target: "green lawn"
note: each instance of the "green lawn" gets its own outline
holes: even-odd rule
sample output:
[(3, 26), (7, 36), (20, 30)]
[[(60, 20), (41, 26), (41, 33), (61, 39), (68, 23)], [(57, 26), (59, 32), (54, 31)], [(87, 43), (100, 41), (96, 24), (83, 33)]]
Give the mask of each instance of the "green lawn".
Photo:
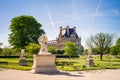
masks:
[(18, 64), (19, 60), (18, 58), (0, 58), (0, 68), (7, 68), (12, 69), (25, 70), (30, 70), (32, 65), (32, 63), (31, 59), (27, 59), (27, 62), (28, 66), (21, 66)]
[[(94, 66), (92, 67), (86, 66), (86, 56), (82, 56), (79, 58), (75, 58), (71, 59), (65, 58), (57, 58), (56, 61), (57, 69), (59, 70), (72, 71), (87, 70), (91, 70), (106, 69), (116, 69), (120, 68), (120, 59), (116, 58), (112, 58), (108, 56), (104, 56), (102, 61), (100, 61), (99, 56), (94, 56)], [(19, 59), (17, 58), (0, 58), (0, 68), (7, 68), (11, 69), (26, 70), (31, 70), (32, 65), (33, 63), (32, 58), (27, 59), (27, 62), (28, 66), (22, 66), (18, 65)]]

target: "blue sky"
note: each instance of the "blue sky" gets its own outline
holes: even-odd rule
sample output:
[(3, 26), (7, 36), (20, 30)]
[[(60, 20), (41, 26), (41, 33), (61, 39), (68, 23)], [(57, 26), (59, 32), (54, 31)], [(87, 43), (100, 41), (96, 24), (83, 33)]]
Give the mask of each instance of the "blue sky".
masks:
[(63, 28), (69, 25), (69, 27), (73, 27), (76, 26), (78, 35), (81, 36), (82, 40), (82, 43), (85, 47), (85, 39), (92, 34), (99, 33), (99, 32), (112, 33), (116, 33), (120, 38), (120, 0), (0, 0), (0, 43), (1, 41), (4, 45), (2, 46), (6, 46), (9, 45), (8, 40), (8, 34), (10, 33), (9, 28), (11, 19), (17, 16), (24, 15), (30, 15), (34, 17), (37, 21), (43, 25), (42, 28), (44, 29), (49, 40), (55, 40), (59, 33), (59, 27), (62, 26)]

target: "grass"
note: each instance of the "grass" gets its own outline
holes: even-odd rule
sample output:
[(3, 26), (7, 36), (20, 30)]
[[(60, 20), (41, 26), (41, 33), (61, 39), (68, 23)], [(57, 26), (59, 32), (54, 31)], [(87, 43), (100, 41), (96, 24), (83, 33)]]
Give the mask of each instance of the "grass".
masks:
[[(65, 58), (56, 58), (56, 62), (57, 68), (58, 70), (71, 71), (75, 71), (88, 70), (92, 70), (107, 69), (120, 69), (120, 59), (118, 58), (113, 58), (108, 56), (104, 56), (102, 62), (99, 58), (99, 56), (94, 56), (94, 66), (91, 67), (87, 66), (86, 65), (86, 56), (80, 56), (80, 58), (75, 58), (71, 59)], [(27, 60), (27, 64), (29, 65), (25, 66), (21, 66), (18, 64), (19, 60), (18, 58), (0, 58), (0, 68), (4, 68), (23, 70), (31, 70), (33, 62), (32, 58), (28, 58)]]
[(30, 70), (32, 65), (32, 61), (31, 63), (29, 60), (28, 58), (27, 61), (28, 66), (21, 66), (18, 64), (19, 60), (18, 58), (0, 58), (0, 68), (14, 69), (21, 70)]
[(57, 67), (59, 70), (72, 71), (87, 70), (92, 70), (107, 69), (120, 69), (120, 59), (116, 58), (113, 58), (105, 55), (104, 57), (103, 55), (103, 59), (102, 62), (99, 58), (99, 56), (94, 56), (94, 66), (91, 67), (87, 66), (86, 65), (86, 56), (82, 56), (78, 59), (56, 59), (57, 65)]

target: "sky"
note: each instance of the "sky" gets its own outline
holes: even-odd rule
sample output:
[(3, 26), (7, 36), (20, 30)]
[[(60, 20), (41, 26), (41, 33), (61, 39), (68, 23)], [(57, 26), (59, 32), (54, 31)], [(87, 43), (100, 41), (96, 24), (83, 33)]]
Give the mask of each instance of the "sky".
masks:
[(0, 0), (0, 42), (4, 43), (3, 44), (3, 46), (9, 46), (8, 39), (10, 32), (9, 28), (11, 23), (12, 18), (23, 15), (29, 15), (34, 17), (38, 22), (42, 24), (42, 29), (44, 29), (49, 40), (55, 40), (57, 36), (58, 38), (59, 30), (59, 29), (61, 25), (64, 29), (67, 26), (71, 27), (69, 28), (76, 27), (78, 36), (81, 36), (81, 42), (84, 47), (86, 46), (85, 44), (85, 40), (91, 35), (102, 32), (105, 33), (113, 33), (117, 34), (117, 37), (120, 37), (120, 0)]

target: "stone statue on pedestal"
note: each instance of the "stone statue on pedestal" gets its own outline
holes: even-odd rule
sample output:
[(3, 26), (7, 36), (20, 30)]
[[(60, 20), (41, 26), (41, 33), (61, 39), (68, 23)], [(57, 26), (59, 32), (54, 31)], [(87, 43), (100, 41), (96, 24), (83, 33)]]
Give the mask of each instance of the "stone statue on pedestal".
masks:
[(24, 66), (26, 66), (27, 65), (26, 60), (25, 53), (25, 49), (21, 49), (21, 52), (19, 61), (19, 65)]
[(57, 71), (55, 61), (56, 56), (51, 54), (51, 53), (48, 52), (47, 45), (47, 37), (46, 36), (42, 36), (38, 38), (38, 41), (41, 46), (41, 48), (38, 54), (39, 55), (34, 55), (33, 58), (33, 64), (31, 72), (35, 73), (46, 72), (56, 72)]
[(88, 53), (88, 55), (86, 59), (86, 65), (89, 66), (93, 66), (94, 64), (92, 53), (92, 49), (88, 49), (87, 55)]
[(50, 55), (52, 54), (48, 52), (47, 45), (47, 37), (45, 36), (40, 36), (38, 39), (38, 41), (41, 46), (41, 48), (38, 54), (39, 55)]

